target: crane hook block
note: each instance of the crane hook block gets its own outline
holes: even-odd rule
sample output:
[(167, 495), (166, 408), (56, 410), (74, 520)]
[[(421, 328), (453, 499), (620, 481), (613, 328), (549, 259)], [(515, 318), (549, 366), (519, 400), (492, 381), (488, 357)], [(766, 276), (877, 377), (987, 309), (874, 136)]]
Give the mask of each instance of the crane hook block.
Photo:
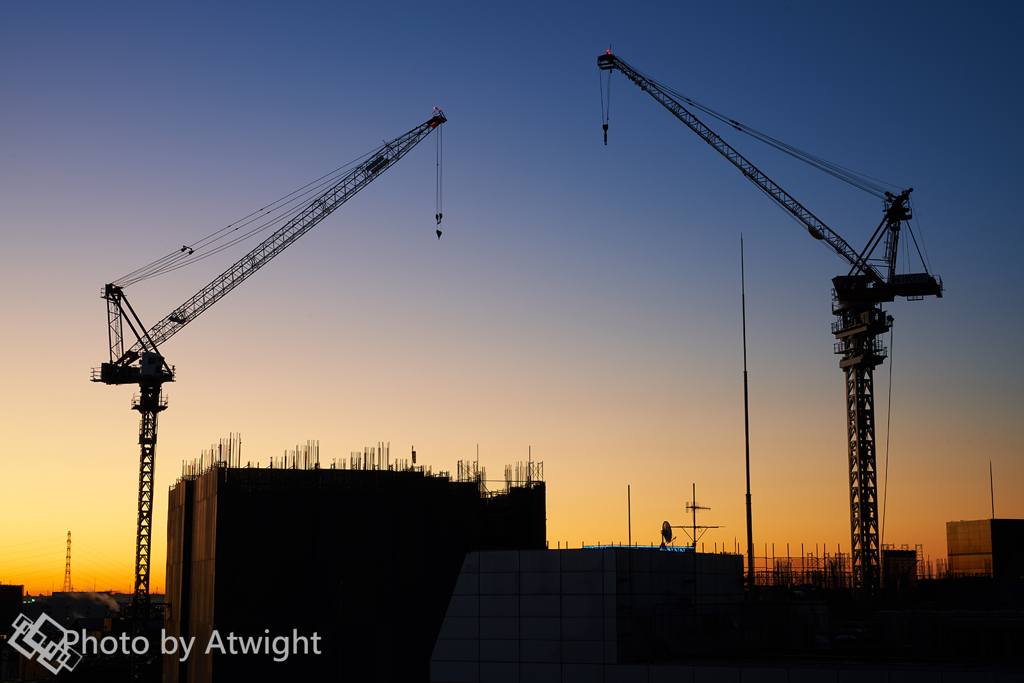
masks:
[(607, 134), (608, 130), (608, 124), (603, 124), (604, 138), (604, 144), (607, 145), (608, 143), (608, 138)]
[(437, 229), (436, 232), (438, 240), (440, 239), (442, 232), (440, 229)]

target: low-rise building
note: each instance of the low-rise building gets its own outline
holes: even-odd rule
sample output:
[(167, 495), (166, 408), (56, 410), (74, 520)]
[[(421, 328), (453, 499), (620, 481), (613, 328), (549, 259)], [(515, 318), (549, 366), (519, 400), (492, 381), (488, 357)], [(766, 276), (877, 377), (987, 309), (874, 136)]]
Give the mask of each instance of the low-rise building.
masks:
[(985, 576), (1007, 579), (1024, 579), (1024, 519), (985, 519), (984, 520), (956, 521), (947, 522), (947, 541), (948, 569), (955, 576)]

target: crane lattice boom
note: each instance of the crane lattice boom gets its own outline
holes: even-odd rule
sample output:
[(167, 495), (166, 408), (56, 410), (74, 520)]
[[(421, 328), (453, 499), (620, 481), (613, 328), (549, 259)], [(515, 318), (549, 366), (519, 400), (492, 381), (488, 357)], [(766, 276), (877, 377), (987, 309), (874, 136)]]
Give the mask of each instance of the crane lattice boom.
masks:
[[(121, 335), (113, 335), (111, 341), (111, 364), (122, 367), (134, 362), (143, 351), (156, 352), (158, 347), (235, 288), (361, 190), (413, 148), (435, 128), (447, 120), (441, 113), (423, 124), (387, 143), (377, 155), (359, 165), (352, 171), (314, 199), (298, 214), (197, 293), (150, 328), (148, 332), (136, 330), (137, 341), (125, 352), (121, 345)], [(123, 291), (115, 284), (105, 286), (103, 297), (109, 300), (123, 301)], [(114, 306), (111, 314), (118, 316), (122, 315), (120, 306)]]
[(883, 283), (882, 277), (873, 266), (867, 264), (847, 242), (733, 148), (682, 105), (649, 79), (615, 55), (606, 52), (598, 57), (599, 68), (603, 70), (616, 69), (649, 94), (733, 164), (758, 187), (806, 226), (812, 236), (825, 242), (829, 247), (853, 266), (861, 270), (876, 282)]

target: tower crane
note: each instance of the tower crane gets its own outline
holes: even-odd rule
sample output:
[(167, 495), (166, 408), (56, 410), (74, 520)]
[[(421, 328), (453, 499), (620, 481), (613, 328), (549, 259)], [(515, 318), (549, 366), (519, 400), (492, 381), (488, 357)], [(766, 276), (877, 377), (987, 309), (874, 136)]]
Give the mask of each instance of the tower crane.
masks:
[[(921, 257), (923, 272), (897, 275), (897, 251), (903, 224), (917, 245), (908, 220), (913, 216), (909, 200), (913, 187), (896, 194), (886, 191), (880, 194), (883, 199), (883, 218), (864, 248), (859, 252), (697, 118), (679, 100), (699, 106), (627, 64), (608, 49), (596, 59), (601, 71), (618, 71), (651, 96), (722, 155), (765, 194), (800, 222), (814, 239), (819, 240), (848, 264), (850, 271), (833, 279), (833, 313), (836, 317), (831, 330), (837, 340), (833, 351), (841, 356), (839, 366), (844, 371), (850, 495), (851, 555), (854, 593), (865, 599), (876, 593), (880, 586), (879, 523), (877, 500), (873, 370), (884, 361), (887, 351), (879, 337), (889, 330), (894, 319), (881, 308), (881, 303), (894, 301), (897, 296), (917, 301), (927, 296), (942, 297), (942, 279), (928, 271), (925, 258)], [(753, 543), (748, 528), (748, 571), (753, 575)], [(741, 131), (740, 123), (711, 113)], [(607, 144), (607, 119), (603, 124)], [(881, 244), (881, 254), (874, 255)]]
[[(168, 407), (162, 392), (163, 383), (175, 381), (175, 368), (167, 363), (158, 347), (165, 342), (378, 177), (448, 119), (437, 108), (429, 120), (385, 144), (350, 172), (300, 208), (294, 216), (262, 242), (202, 289), (147, 330), (124, 293), (125, 284), (109, 283), (102, 288), (101, 297), (107, 301), (107, 320), (110, 360), (92, 371), (92, 381), (113, 385), (135, 384), (140, 388), (132, 403), (132, 408), (141, 414), (139, 441), (141, 449), (139, 476), (135, 575), (131, 612), (136, 632), (147, 617), (149, 609), (150, 553), (158, 415)], [(129, 344), (124, 339), (125, 324), (136, 341)]]

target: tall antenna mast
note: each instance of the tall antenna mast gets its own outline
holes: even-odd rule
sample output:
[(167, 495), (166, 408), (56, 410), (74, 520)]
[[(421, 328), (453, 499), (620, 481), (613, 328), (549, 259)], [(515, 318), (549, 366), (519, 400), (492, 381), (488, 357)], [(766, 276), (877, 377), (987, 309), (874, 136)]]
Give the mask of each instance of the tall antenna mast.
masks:
[(745, 438), (746, 482), (746, 516), (747, 538), (747, 581), (749, 586), (754, 587), (754, 564), (752, 526), (752, 511), (750, 485), (749, 421), (747, 360), (746, 345), (745, 310), (745, 282), (742, 232), (741, 234), (741, 299), (742, 321), (743, 351), (744, 416)]

